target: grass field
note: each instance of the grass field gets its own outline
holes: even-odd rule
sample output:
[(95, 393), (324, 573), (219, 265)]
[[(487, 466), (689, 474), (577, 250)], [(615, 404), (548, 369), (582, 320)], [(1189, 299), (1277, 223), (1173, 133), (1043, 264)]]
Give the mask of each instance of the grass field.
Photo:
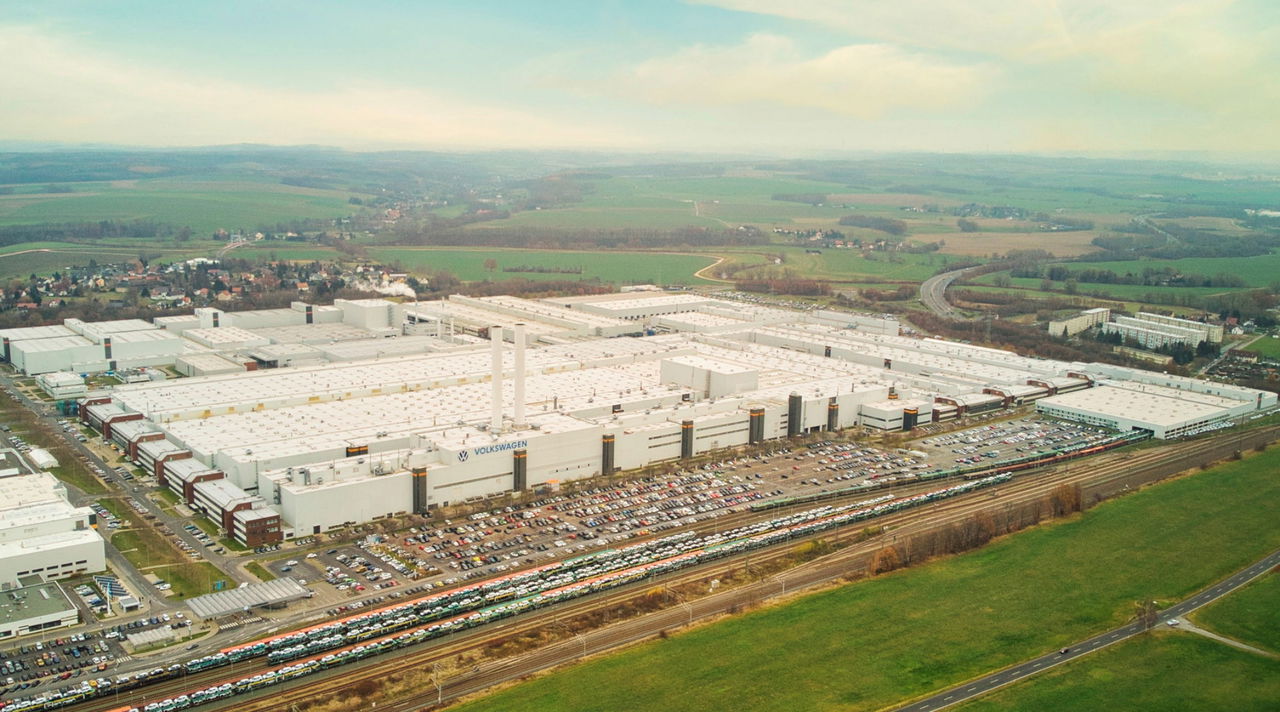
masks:
[[(1124, 300), (1145, 301), (1148, 296), (1158, 299), (1176, 299), (1180, 297), (1202, 297), (1239, 291), (1239, 288), (1219, 287), (1180, 287), (1110, 284), (1079, 283), (1077, 290), (1079, 294), (1085, 295), (1097, 293)], [(1034, 278), (1010, 278), (1010, 286), (1033, 290), (1039, 290), (1042, 280)], [(974, 280), (977, 284), (993, 285), (1000, 272), (980, 276)], [(1053, 282), (1055, 289), (1062, 290), (1064, 282)]]
[(1074, 263), (1066, 265), (1070, 270), (1090, 269), (1109, 270), (1121, 275), (1128, 273), (1140, 274), (1146, 269), (1173, 269), (1185, 274), (1212, 276), (1223, 274), (1238, 276), (1250, 287), (1266, 287), (1280, 282), (1280, 252), (1274, 251), (1270, 254), (1253, 257), (1185, 258), (1174, 260), (1164, 260), (1148, 259), (1125, 261)]
[[(722, 254), (737, 262), (760, 263), (763, 270), (788, 270), (796, 272), (805, 277), (841, 281), (860, 281), (870, 279), (892, 281), (896, 280), (918, 282), (926, 279), (957, 258), (939, 254), (893, 254), (873, 252), (864, 257), (862, 251), (850, 249), (823, 249), (820, 254), (811, 254), (801, 247), (780, 246), (748, 251), (729, 249), (716, 254)], [(784, 255), (784, 261), (780, 266), (764, 262), (764, 255)], [(739, 273), (743, 278), (758, 274), (756, 270)]]
[(251, 231), (258, 227), (304, 218), (333, 218), (350, 214), (354, 208), (346, 202), (350, 196), (348, 192), (303, 188), (252, 178), (217, 180), (160, 178), (87, 184), (69, 184), (76, 192), (63, 194), (31, 193), (0, 196), (0, 225), (88, 221), (149, 219), (189, 227), (198, 235), (207, 235), (220, 228), (232, 231), (242, 228)]
[(1280, 359), (1280, 338), (1267, 336), (1263, 336), (1248, 346), (1246, 350), (1258, 353), (1266, 357), (1274, 359)]
[(1280, 698), (1280, 661), (1269, 660), (1193, 634), (1162, 631), (1108, 648), (956, 708), (965, 712), (1007, 712), (1029, 710), (1052, 710), (1056, 712), (1095, 712), (1099, 710), (1147, 710), (1165, 712), (1272, 712)]
[(1192, 618), (1197, 625), (1260, 648), (1280, 653), (1280, 576), (1274, 571), (1263, 578), (1193, 614)]
[[(389, 263), (398, 263), (411, 272), (420, 274), (434, 270), (447, 270), (465, 281), (502, 280), (520, 278), (536, 280), (569, 280), (598, 279), (602, 281), (624, 284), (643, 283), (680, 284), (704, 283), (693, 276), (694, 272), (713, 263), (713, 258), (703, 256), (661, 253), (552, 251), (501, 249), (448, 249), (393, 247), (375, 247), (368, 249), (371, 257)], [(502, 268), (518, 266), (582, 268), (582, 274), (522, 272), (504, 272)], [(489, 258), (496, 261), (497, 269), (492, 273), (485, 271), (484, 264)]]
[(1177, 600), (1280, 546), (1271, 500), (1280, 494), (1280, 482), (1273, 474), (1280, 461), (1280, 448), (1267, 453), (1105, 503), (1076, 519), (1018, 534), (967, 555), (813, 595), (608, 656), (500, 692), (457, 708), (466, 712), (557, 709), (621, 712), (660, 709), (699, 710), (874, 710), (1065, 645), (1131, 618), (1135, 599)]

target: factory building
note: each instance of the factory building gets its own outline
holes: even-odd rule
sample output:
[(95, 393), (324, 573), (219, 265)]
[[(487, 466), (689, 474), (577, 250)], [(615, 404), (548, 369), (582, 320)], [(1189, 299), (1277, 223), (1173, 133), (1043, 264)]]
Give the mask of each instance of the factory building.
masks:
[[(1257, 407), (1253, 400), (1241, 400), (1187, 390), (1136, 382), (1105, 381), (1096, 388), (1044, 399), (1036, 403), (1037, 412), (1050, 416), (1107, 427), (1125, 432), (1136, 430), (1149, 431), (1156, 439), (1168, 439), (1196, 433), (1213, 424), (1255, 411)], [(1276, 401), (1272, 393), (1271, 406)]]
[(36, 379), (39, 386), (52, 398), (56, 400), (72, 400), (84, 397), (89, 392), (84, 378), (76, 373), (60, 371), (54, 371), (39, 375)]
[(65, 486), (49, 473), (39, 472), (33, 474), (0, 479), (0, 587), (13, 587), (23, 578), (37, 576), (46, 581), (100, 571), (106, 569), (104, 541), (94, 528), (95, 518), (89, 507), (74, 507), (69, 503)]
[[(346, 303), (325, 319), (352, 319), (370, 332), (397, 327), (407, 335), (300, 347), (281, 344), (251, 347), (258, 370), (119, 386), (109, 398), (84, 401), (86, 419), (109, 430), (129, 413), (152, 424), (164, 439), (136, 443), (136, 461), (238, 538), (309, 535), (336, 527), (513, 492), (522, 493), (657, 462), (686, 459), (729, 447), (851, 427), (896, 430), (1035, 402), (1056, 415), (1110, 407), (1100, 397), (1076, 409), (1068, 398), (1120, 382), (1199, 393), (1193, 386), (1141, 381), (1141, 375), (1098, 365), (1057, 362), (937, 339), (902, 336), (892, 318), (792, 311), (689, 294), (635, 293), (538, 301), (501, 297), (403, 304), (393, 311), (373, 300)], [(1234, 402), (1210, 418), (1274, 404), (1274, 399), (1239, 390), (1204, 394)], [(235, 314), (203, 309), (197, 330), (235, 320)], [(235, 327), (250, 330), (279, 311), (295, 321), (303, 312), (293, 309), (262, 312)], [(1198, 405), (1187, 405), (1188, 423), (1160, 431), (1187, 433), (1202, 419)]]
[(36, 576), (24, 577), (18, 586), (0, 591), (0, 640), (76, 625), (79, 621), (79, 610), (57, 583), (40, 581)]

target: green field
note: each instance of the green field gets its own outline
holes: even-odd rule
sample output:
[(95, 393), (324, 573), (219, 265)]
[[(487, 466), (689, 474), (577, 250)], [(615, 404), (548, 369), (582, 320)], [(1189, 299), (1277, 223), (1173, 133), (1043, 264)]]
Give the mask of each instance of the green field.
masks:
[(0, 196), (0, 225), (112, 220), (150, 219), (179, 226), (190, 226), (197, 236), (207, 235), (218, 229), (252, 231), (258, 227), (304, 218), (334, 218), (350, 214), (354, 209), (347, 201), (351, 194), (345, 191), (321, 190), (286, 185), (264, 179), (228, 177), (224, 180), (164, 178), (91, 183), (68, 183), (76, 192), (63, 194), (27, 193)]
[(1266, 287), (1280, 282), (1280, 252), (1274, 251), (1270, 254), (1253, 257), (1187, 258), (1172, 260), (1147, 259), (1126, 261), (1071, 263), (1066, 265), (1070, 270), (1090, 269), (1109, 270), (1121, 275), (1128, 273), (1140, 274), (1147, 269), (1173, 269), (1185, 274), (1192, 274), (1211, 277), (1220, 274), (1239, 276), (1250, 287)]
[[(1111, 284), (1077, 283), (1077, 293), (1081, 295), (1102, 294), (1118, 299), (1137, 301), (1145, 301), (1145, 297), (1152, 296), (1157, 299), (1175, 299), (1179, 297), (1201, 297), (1224, 294), (1239, 291), (1240, 288), (1220, 287), (1179, 287)], [(1010, 278), (1010, 286), (1039, 291), (1043, 280), (1035, 278)], [(973, 281), (978, 284), (993, 285), (997, 276), (1002, 273), (993, 273), (980, 276)], [(1064, 282), (1052, 282), (1059, 295), (1063, 294)]]
[[(677, 284), (704, 283), (692, 274), (713, 263), (714, 259), (706, 256), (660, 253), (551, 251), (504, 249), (448, 249), (393, 247), (374, 247), (369, 249), (370, 257), (391, 264), (397, 263), (412, 273), (422, 274), (445, 269), (464, 281), (502, 280), (520, 278), (535, 280), (568, 280), (573, 281), (595, 279), (605, 282), (625, 284), (646, 283)], [(503, 268), (519, 266), (582, 268), (582, 273), (503, 272)], [(496, 260), (497, 269), (491, 273), (483, 268), (487, 259)]]
[(1268, 336), (1264, 335), (1248, 346), (1246, 350), (1258, 353), (1266, 357), (1280, 360), (1280, 338)]
[(1029, 710), (1052, 710), (1056, 712), (1095, 712), (1099, 710), (1147, 710), (1163, 712), (1227, 712), (1274, 711), (1280, 696), (1280, 661), (1266, 659), (1193, 634), (1164, 631), (1118, 644), (956, 708), (968, 712), (1006, 712)]
[(771, 200), (774, 193), (831, 193), (848, 191), (842, 184), (786, 178), (724, 177), (687, 178), (615, 177), (606, 179), (585, 181), (590, 187), (583, 200), (566, 206), (518, 213), (508, 219), (475, 224), (472, 229), (519, 227), (575, 229), (588, 228), (619, 228), (734, 227), (746, 223), (789, 223), (809, 217), (828, 224), (850, 211), (837, 207), (814, 207), (799, 203)]
[(1220, 634), (1280, 654), (1280, 576), (1275, 571), (1192, 615), (1195, 624)]
[(805, 597), (793, 603), (748, 614), (608, 656), (510, 688), (457, 708), (464, 711), (581, 710), (872, 710), (927, 693), (1062, 646), (1130, 619), (1136, 599), (1177, 600), (1260, 557), (1280, 544), (1271, 501), (1280, 494), (1280, 481), (1273, 474), (1280, 461), (1280, 448), (1103, 504), (1077, 519), (1028, 531), (959, 557)]

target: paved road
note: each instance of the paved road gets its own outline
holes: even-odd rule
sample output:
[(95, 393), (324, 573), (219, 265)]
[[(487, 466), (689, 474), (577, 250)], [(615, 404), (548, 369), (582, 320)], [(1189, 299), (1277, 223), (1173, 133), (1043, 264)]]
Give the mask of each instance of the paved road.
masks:
[[(243, 581), (254, 582), (258, 580), (234, 568), (235, 559), (216, 554), (182, 528), (189, 520), (169, 515), (145, 495), (151, 488), (142, 486), (136, 481), (128, 485), (114, 486), (107, 484), (109, 490), (132, 497), (160, 522), (166, 523), (176, 536), (183, 539), (205, 558), (227, 574), (230, 587)], [(12, 391), (20, 404), (36, 415), (46, 426), (52, 437), (62, 438), (74, 451), (105, 472), (112, 472), (115, 468), (106, 462), (94, 451), (71, 437), (65, 437), (59, 422), (61, 417), (50, 403), (31, 400), (17, 385), (13, 376), (7, 373), (0, 373), (0, 386)], [(143, 599), (154, 609), (169, 609), (181, 605), (181, 601), (171, 601), (158, 594), (108, 540), (106, 554), (113, 570), (124, 579), (130, 592)], [(85, 493), (69, 483), (64, 483), (74, 506), (86, 506), (103, 496)]]
[(946, 272), (933, 276), (920, 285), (920, 297), (922, 302), (930, 311), (939, 316), (952, 319), (961, 319), (960, 314), (946, 301), (945, 293), (950, 284), (973, 267)]
[[(1054, 652), (1026, 661), (983, 677), (966, 682), (905, 706), (897, 708), (898, 712), (932, 712), (952, 706), (1028, 677), (1063, 663), (1140, 634), (1147, 629), (1137, 622), (1113, 629), (1070, 646), (1066, 653)], [(1280, 565), (1280, 549), (1261, 560), (1241, 570), (1161, 612), (1159, 620), (1163, 626), (1165, 621), (1185, 615), (1228, 594)]]

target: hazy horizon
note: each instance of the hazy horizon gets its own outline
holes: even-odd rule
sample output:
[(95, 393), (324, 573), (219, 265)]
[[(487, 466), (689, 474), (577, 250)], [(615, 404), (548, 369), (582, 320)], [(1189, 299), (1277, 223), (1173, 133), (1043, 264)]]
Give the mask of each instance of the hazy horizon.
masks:
[(9, 100), (0, 112), (0, 141), (175, 148), (244, 144), (328, 146), (350, 150), (579, 150), (590, 151), (840, 157), (863, 152), (1013, 153), (1136, 157), (1142, 154), (1257, 158), (1280, 149), (1271, 112), (1280, 102), (1280, 86), (1269, 80), (1280, 67), (1280, 6), (1256, 0), (1018, 2), (983, 0), (961, 4), (906, 0), (889, 5), (871, 0), (720, 0), (643, 2), (492, 3), (483, 7), (392, 2), (171, 4), (144, 1), (124, 7), (79, 0), (52, 0), (35, 6), (0, 9), (0, 86)]

